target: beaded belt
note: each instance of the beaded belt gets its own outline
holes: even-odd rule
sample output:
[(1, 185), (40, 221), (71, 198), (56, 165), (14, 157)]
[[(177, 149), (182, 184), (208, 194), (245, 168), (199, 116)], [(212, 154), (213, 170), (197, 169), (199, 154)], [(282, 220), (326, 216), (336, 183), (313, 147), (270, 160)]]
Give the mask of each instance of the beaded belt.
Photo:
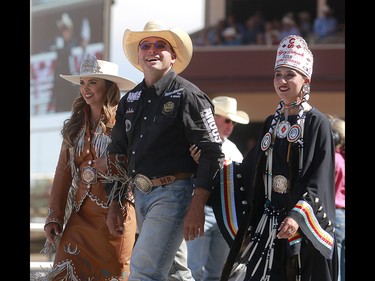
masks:
[(178, 173), (173, 175), (169, 175), (162, 177), (151, 179), (146, 176), (142, 174), (138, 174), (134, 177), (133, 182), (134, 186), (138, 189), (144, 193), (149, 193), (152, 189), (153, 187), (157, 186), (170, 184), (176, 180), (188, 179), (193, 177), (193, 173)]

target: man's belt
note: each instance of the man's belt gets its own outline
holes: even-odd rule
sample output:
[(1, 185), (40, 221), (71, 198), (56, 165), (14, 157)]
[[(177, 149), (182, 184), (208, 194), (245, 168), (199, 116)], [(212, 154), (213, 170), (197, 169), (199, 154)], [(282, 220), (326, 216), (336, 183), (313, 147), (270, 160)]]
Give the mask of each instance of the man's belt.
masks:
[(172, 183), (176, 180), (188, 179), (193, 177), (193, 173), (177, 173), (173, 175), (169, 175), (162, 177), (151, 179), (146, 176), (142, 174), (138, 174), (134, 177), (133, 182), (133, 183), (138, 189), (144, 193), (149, 193), (152, 189), (153, 187), (157, 186), (166, 185)]

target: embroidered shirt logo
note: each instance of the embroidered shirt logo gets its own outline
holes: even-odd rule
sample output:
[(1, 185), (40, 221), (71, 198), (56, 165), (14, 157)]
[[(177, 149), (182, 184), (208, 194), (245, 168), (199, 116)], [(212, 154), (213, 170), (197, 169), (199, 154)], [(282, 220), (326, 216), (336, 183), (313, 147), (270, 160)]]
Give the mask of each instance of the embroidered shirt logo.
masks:
[(179, 98), (181, 95), (183, 91), (183, 88), (179, 88), (181, 89), (177, 89), (171, 92), (165, 93), (164, 96), (167, 97), (169, 96)]
[(136, 91), (138, 92), (129, 92), (127, 95), (127, 102), (132, 102), (136, 100), (140, 100), (139, 99), (141, 95), (141, 91)]
[(163, 106), (162, 113), (166, 115), (168, 115), (172, 113), (175, 106), (173, 102), (170, 101), (166, 103)]

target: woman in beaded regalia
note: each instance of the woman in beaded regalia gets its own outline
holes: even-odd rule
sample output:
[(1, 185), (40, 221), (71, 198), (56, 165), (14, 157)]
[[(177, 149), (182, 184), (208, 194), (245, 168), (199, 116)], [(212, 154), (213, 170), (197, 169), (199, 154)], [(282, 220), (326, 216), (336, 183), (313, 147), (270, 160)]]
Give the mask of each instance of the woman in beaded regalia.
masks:
[[(275, 114), (271, 115), (265, 120), (258, 143), (254, 149), (247, 154), (239, 168), (248, 197), (248, 208), (244, 215), (238, 219), (241, 223), (236, 235), (222, 273), (221, 280), (290, 281), (337, 281), (337, 258), (334, 228), (335, 223), (334, 174), (335, 167), (334, 146), (328, 118), (315, 107), (309, 104), (310, 86), (313, 67), (313, 56), (304, 39), (299, 36), (292, 35), (284, 38), (278, 46), (274, 71), (274, 89), (281, 100)], [(235, 279), (235, 272), (239, 265), (246, 269)]]
[[(114, 159), (106, 158), (107, 152), (107, 147), (111, 141), (111, 131), (115, 121), (115, 113), (120, 97), (120, 90), (128, 90), (134, 87), (135, 83), (125, 78), (118, 76), (118, 65), (107, 61), (97, 60), (95, 56), (89, 55), (82, 61), (80, 75), (60, 75), (63, 79), (79, 85), (80, 94), (73, 103), (71, 117), (65, 121), (61, 132), (63, 139), (49, 200), (48, 214), (44, 228), (47, 240), (42, 252), (47, 253), (55, 247), (56, 252), (52, 268), (48, 272), (47, 280), (103, 280), (128, 280), (130, 255), (135, 241), (136, 223), (133, 197), (130, 191), (122, 205), (125, 218), (123, 235), (114, 237), (110, 234), (106, 224), (106, 217), (109, 210), (107, 204), (108, 199), (105, 189), (106, 182), (112, 178), (127, 177), (121, 162), (121, 156)], [(108, 161), (100, 164), (97, 160), (100, 156)]]

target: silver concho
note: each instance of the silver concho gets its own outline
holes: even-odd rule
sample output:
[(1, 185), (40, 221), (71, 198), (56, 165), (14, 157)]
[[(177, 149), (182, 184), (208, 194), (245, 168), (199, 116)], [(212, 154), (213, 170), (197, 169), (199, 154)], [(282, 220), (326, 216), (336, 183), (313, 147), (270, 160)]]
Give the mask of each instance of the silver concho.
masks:
[(82, 168), (82, 182), (86, 184), (95, 184), (97, 181), (97, 172), (95, 168), (89, 166), (87, 167)]
[(290, 124), (289, 122), (284, 120), (285, 121), (281, 121), (277, 127), (276, 133), (277, 137), (281, 138), (285, 138), (287, 135), (290, 128)]
[(269, 147), (271, 143), (272, 139), (272, 137), (271, 133), (267, 132), (264, 136), (261, 142), (261, 149), (264, 151), (266, 151)]
[(294, 124), (289, 130), (288, 134), (287, 135), (287, 140), (290, 142), (295, 142), (297, 141), (301, 134), (302, 129), (300, 125), (298, 124)]
[(137, 174), (134, 179), (133, 182), (135, 186), (138, 189), (142, 192), (146, 194), (150, 192), (153, 186), (153, 185), (151, 181), (148, 177), (142, 174)]
[(272, 186), (272, 190), (274, 191), (282, 194), (287, 192), (288, 185), (288, 181), (284, 176), (280, 175), (276, 175), (275, 177), (274, 175)]
[(175, 106), (173, 102), (170, 101), (170, 102), (165, 103), (163, 106), (162, 113), (167, 115), (171, 113), (173, 110)]

